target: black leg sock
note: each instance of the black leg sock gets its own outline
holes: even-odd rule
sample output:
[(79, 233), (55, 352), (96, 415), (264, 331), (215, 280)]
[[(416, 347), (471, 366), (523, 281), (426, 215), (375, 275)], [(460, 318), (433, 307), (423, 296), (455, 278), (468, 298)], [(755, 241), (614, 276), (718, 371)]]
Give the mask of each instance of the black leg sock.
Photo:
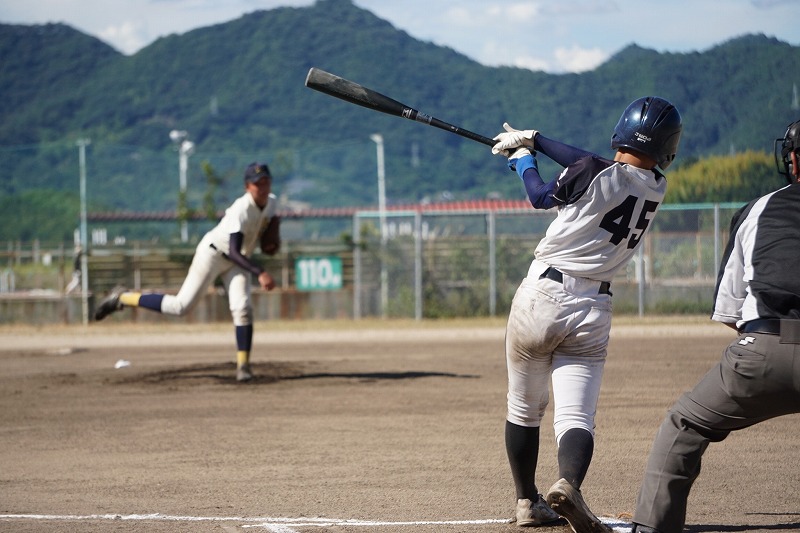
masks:
[(539, 443), (539, 427), (524, 427), (506, 421), (505, 432), (505, 444), (518, 499), (528, 499), (535, 501), (538, 496), (538, 490), (535, 483), (535, 473), (538, 461)]
[(237, 350), (242, 351), (250, 352), (251, 350), (253, 334), (253, 325), (248, 325), (244, 326), (235, 326)]
[(558, 454), (559, 473), (560, 477), (564, 478), (574, 487), (579, 489), (585, 477), (592, 459), (594, 445), (593, 436), (587, 430), (575, 428), (567, 431), (560, 439)]

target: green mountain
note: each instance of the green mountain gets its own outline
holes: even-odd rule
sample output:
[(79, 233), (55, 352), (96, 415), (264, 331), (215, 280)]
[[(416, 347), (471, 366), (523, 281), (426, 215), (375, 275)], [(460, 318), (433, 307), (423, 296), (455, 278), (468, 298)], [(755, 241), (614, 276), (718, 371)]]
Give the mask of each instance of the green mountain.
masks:
[[(168, 134), (171, 129), (187, 130), (197, 148), (191, 158), (190, 183), (203, 184), (202, 162), (208, 162), (225, 180), (219, 195), (221, 205), (241, 190), (240, 171), (249, 160), (264, 159), (272, 165), (278, 191), (316, 206), (375, 204), (375, 146), (369, 135), (380, 132), (385, 138), (387, 193), (390, 203), (416, 202), (448, 192), (456, 198), (477, 198), (493, 192), (512, 198), (523, 197), (519, 182), (487, 147), (439, 130), (354, 106), (303, 87), (309, 67), (317, 67), (362, 84), (438, 118), (490, 137), (500, 131), (503, 121), (608, 155), (611, 130), (627, 103), (644, 94), (660, 95), (678, 105), (685, 123), (678, 163), (741, 150), (772, 151), (772, 142), (800, 112), (792, 107), (792, 89), (800, 80), (800, 48), (760, 35), (742, 36), (700, 53), (660, 53), (631, 44), (592, 72), (559, 75), (514, 68), (487, 68), (452, 50), (415, 39), (348, 0), (318, 0), (313, 6), (256, 11), (232, 21), (162, 38), (132, 56), (124, 56), (98, 40), (62, 24), (0, 26), (0, 195), (12, 196), (44, 188), (76, 194), (76, 139), (89, 138), (90, 209), (173, 210), (176, 199), (176, 153)], [(189, 197), (190, 204), (199, 206), (202, 184)], [(541, 160), (543, 172), (556, 172), (558, 167)]]

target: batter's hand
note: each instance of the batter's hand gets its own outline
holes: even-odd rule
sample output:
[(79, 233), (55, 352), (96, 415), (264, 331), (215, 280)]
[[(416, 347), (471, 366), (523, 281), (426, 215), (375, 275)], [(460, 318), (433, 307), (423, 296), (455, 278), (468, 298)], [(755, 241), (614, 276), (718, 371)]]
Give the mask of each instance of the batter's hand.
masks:
[(275, 282), (271, 275), (265, 271), (258, 275), (258, 281), (262, 289), (269, 291), (275, 288)]
[(507, 157), (511, 154), (509, 150), (523, 146), (527, 147), (533, 150), (534, 146), (534, 138), (538, 131), (536, 130), (518, 130), (512, 127), (506, 122), (502, 125), (506, 131), (497, 135), (493, 139), (499, 142), (492, 147), (492, 154), (501, 154)]
[[(528, 148), (523, 146), (517, 148), (508, 156), (509, 158), (508, 165), (509, 169), (516, 171), (517, 164), (518, 160), (524, 157), (529, 156), (533, 156), (532, 151)], [(535, 158), (533, 158), (533, 162), (534, 168), (536, 165)]]

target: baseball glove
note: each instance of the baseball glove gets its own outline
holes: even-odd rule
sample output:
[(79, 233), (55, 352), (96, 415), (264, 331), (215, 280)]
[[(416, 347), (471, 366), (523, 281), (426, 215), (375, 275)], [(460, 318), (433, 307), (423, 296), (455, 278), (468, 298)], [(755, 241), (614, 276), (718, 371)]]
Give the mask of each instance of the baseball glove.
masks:
[(260, 248), (263, 253), (269, 255), (273, 255), (277, 253), (280, 247), (281, 242), (280, 235), (280, 217), (276, 216), (273, 216), (265, 229), (262, 233), (260, 239)]

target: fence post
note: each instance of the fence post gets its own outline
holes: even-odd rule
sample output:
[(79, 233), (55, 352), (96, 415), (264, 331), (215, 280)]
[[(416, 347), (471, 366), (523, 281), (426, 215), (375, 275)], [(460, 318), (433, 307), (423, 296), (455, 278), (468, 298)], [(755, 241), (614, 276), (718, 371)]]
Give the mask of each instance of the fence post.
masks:
[(80, 203), (80, 242), (82, 254), (81, 257), (81, 289), (82, 321), (83, 325), (88, 325), (89, 319), (88, 292), (89, 283), (88, 274), (88, 259), (89, 247), (87, 229), (87, 203), (86, 166), (86, 146), (91, 143), (89, 139), (79, 139), (76, 143), (79, 149), (79, 181)]
[(496, 315), (497, 291), (496, 283), (497, 279), (496, 258), (496, 216), (494, 211), (489, 211), (487, 215), (487, 225), (489, 256), (489, 306), (490, 316), (494, 317)]
[(720, 263), (720, 241), (719, 237), (720, 229), (720, 205), (715, 202), (713, 211), (714, 215), (714, 268), (718, 268)]
[(422, 215), (420, 211), (416, 210), (414, 216), (414, 235), (415, 257), (414, 265), (415, 319), (421, 321), (423, 313), (422, 269)]
[(353, 284), (353, 317), (355, 321), (361, 319), (361, 302), (362, 280), (362, 265), (361, 242), (361, 234), (359, 212), (353, 214), (353, 233), (352, 237), (354, 249), (353, 250), (354, 275)]

